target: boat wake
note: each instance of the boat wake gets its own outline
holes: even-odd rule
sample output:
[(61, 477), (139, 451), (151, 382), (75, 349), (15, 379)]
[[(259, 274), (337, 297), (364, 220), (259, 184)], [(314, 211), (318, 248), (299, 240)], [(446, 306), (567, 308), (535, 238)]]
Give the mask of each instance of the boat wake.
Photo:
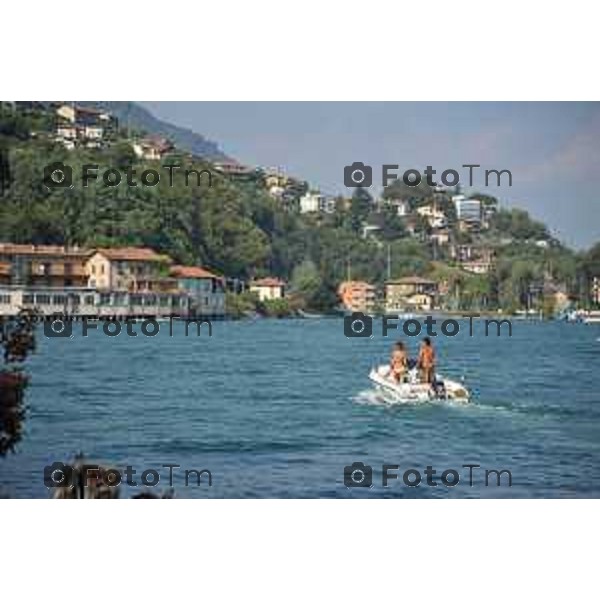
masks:
[(421, 398), (395, 398), (391, 401), (389, 395), (379, 390), (371, 388), (359, 392), (350, 399), (355, 403), (361, 405), (365, 405), (387, 407), (403, 406), (432, 405), (438, 405), (443, 404), (449, 406), (469, 406), (466, 403), (449, 399), (447, 400), (441, 400), (433, 398), (425, 400)]

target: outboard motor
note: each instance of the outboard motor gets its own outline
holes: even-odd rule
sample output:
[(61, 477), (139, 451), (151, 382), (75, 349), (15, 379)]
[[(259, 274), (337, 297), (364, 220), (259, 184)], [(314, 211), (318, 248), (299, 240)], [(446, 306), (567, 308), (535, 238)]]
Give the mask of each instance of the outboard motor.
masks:
[(445, 386), (442, 380), (435, 379), (433, 383), (432, 382), (432, 387), (434, 391), (437, 398), (442, 399), (447, 399), (447, 395)]

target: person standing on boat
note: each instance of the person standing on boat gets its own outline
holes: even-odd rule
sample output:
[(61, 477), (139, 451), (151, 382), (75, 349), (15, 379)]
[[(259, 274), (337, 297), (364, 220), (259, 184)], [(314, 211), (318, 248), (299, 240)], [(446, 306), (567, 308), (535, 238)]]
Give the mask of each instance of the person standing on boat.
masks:
[(407, 369), (408, 362), (408, 358), (405, 346), (402, 342), (396, 342), (392, 351), (390, 365), (390, 372), (396, 383), (402, 382)]
[(419, 353), (417, 364), (420, 371), (422, 383), (428, 383), (433, 384), (434, 380), (435, 363), (436, 361), (435, 352), (429, 337), (424, 337)]

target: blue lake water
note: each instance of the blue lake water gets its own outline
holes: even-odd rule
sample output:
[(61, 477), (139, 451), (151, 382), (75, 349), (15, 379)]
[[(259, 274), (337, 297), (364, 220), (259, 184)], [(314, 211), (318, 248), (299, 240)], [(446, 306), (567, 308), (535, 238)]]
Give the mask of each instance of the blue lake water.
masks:
[[(38, 351), (27, 364), (32, 383), (27, 392), (28, 413), (24, 437), (15, 454), (0, 460), (0, 495), (14, 497), (50, 497), (42, 479), (45, 464), (72, 458), (77, 451), (121, 469), (130, 464), (138, 473), (154, 467), (163, 477), (157, 489), (168, 489), (166, 462), (182, 465), (175, 473), (175, 497), (412, 497), (600, 497), (600, 327), (554, 323), (514, 321), (512, 337), (485, 337), (481, 323), (470, 338), (466, 320), (455, 338), (435, 337), (441, 373), (464, 378), (475, 397), (468, 406), (431, 404), (385, 407), (378, 402), (367, 377), (370, 366), (387, 360), (392, 341), (399, 336), (346, 339), (341, 319), (303, 320), (260, 320), (213, 323), (213, 336), (185, 337), (182, 325), (169, 337), (165, 325), (157, 337), (107, 337), (93, 330), (86, 339), (77, 334), (71, 339), (47, 339), (40, 334)], [(359, 460), (373, 467), (373, 488), (347, 489), (344, 485), (344, 466)], [(424, 470), (428, 466), (435, 468), (437, 487), (427, 485), (425, 474), (419, 487), (404, 486), (401, 474), (408, 469)], [(182, 471), (186, 469), (210, 469), (213, 485), (191, 483), (185, 488)], [(399, 464), (400, 479), (382, 487), (381, 472), (383, 463)], [(485, 469), (510, 469), (512, 488), (504, 475), (498, 488), (494, 474), (485, 486)], [(445, 469), (458, 470), (460, 484), (447, 488), (438, 479)], [(464, 463), (479, 464), (470, 487)], [(413, 337), (408, 343), (414, 356), (418, 341)], [(136, 492), (123, 486), (122, 497)]]

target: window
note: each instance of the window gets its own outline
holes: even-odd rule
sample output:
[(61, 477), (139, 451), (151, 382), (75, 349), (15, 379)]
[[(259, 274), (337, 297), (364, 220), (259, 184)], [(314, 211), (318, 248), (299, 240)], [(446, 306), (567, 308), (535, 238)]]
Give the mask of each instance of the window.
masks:
[(36, 294), (35, 297), (35, 303), (39, 305), (40, 304), (44, 304), (48, 305), (51, 304), (51, 299), (50, 295), (46, 294)]
[(34, 299), (33, 294), (24, 294), (23, 297), (23, 304), (32, 304), (34, 303)]
[(55, 295), (52, 299), (52, 303), (55, 305), (65, 305), (67, 301), (67, 300), (66, 296), (62, 295)]
[(10, 304), (11, 302), (11, 295), (9, 294), (0, 294), (0, 304)]
[(84, 301), (86, 305), (93, 305), (95, 304), (95, 300), (94, 296), (90, 295), (87, 296), (86, 295)]

